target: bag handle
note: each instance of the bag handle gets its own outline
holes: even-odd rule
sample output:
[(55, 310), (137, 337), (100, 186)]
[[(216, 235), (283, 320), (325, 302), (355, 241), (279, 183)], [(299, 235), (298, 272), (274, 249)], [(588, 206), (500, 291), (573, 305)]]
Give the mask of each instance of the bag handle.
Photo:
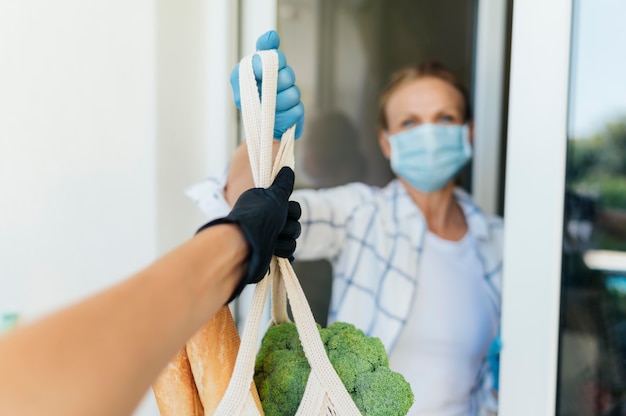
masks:
[[(277, 156), (272, 167), (273, 133), (274, 129), (276, 96), (278, 72), (278, 54), (273, 50), (265, 50), (256, 52), (262, 63), (263, 78), (261, 100), (258, 93), (252, 62), (254, 55), (243, 57), (239, 67), (239, 72), (241, 99), (241, 110), (250, 163), (255, 186), (260, 187), (268, 187), (282, 166), (288, 166), (293, 169), (295, 164), (294, 152), (295, 126), (290, 127), (283, 135)], [(273, 279), (272, 292), (272, 324), (288, 322), (286, 296), (283, 283), (278, 279)]]
[[(269, 275), (256, 285), (231, 381), (216, 411), (216, 415), (232, 416), (240, 414), (249, 402), (248, 398), (250, 385), (253, 379), (260, 322), (270, 285), (272, 286), (272, 320), (271, 325), (290, 321), (287, 312), (287, 296), (289, 299), (303, 349), (312, 369), (302, 403), (297, 414), (310, 414), (309, 398), (313, 389), (309, 389), (309, 384), (318, 384), (316, 391), (326, 395), (338, 415), (361, 415), (329, 360), (319, 334), (312, 312), (290, 262), (286, 259), (274, 257), (271, 262)], [(273, 136), (278, 66), (278, 57), (274, 50), (256, 52), (261, 57), (263, 70), (262, 101), (259, 97), (252, 65), (252, 55), (243, 58), (239, 68), (242, 114), (249, 155), (255, 186), (267, 188), (282, 166), (294, 167), (294, 146), (295, 126), (291, 127), (283, 134), (277, 156), (272, 167)]]
[[(263, 76), (262, 93), (263, 101), (259, 97), (252, 63), (253, 55), (246, 56), (240, 61), (239, 72), (241, 99), (241, 110), (251, 168), (255, 186), (267, 188), (283, 166), (294, 168), (293, 144), (295, 135), (295, 126), (290, 127), (283, 135), (274, 167), (272, 163), (273, 135), (278, 69), (278, 56), (274, 50), (256, 52), (262, 62)], [(277, 300), (272, 306), (272, 322), (282, 322), (288, 319), (283, 283), (275, 283), (276, 277), (267, 276), (256, 285), (249, 311), (231, 380), (214, 414), (228, 416), (241, 414), (247, 401), (241, 398), (248, 397), (250, 384), (253, 379), (259, 329), (265, 303), (270, 286), (275, 294), (272, 298)], [(275, 256), (270, 263), (270, 270), (277, 270), (277, 260)]]

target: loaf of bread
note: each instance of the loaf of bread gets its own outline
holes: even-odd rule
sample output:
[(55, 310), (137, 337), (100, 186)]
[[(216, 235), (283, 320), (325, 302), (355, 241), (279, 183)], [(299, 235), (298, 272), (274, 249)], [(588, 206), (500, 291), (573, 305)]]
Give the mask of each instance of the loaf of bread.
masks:
[(204, 410), (197, 391), (188, 359), (184, 346), (161, 373), (157, 379), (153, 384), (152, 388), (161, 416), (204, 416)]
[[(235, 364), (240, 343), (240, 338), (232, 315), (228, 307), (224, 306), (209, 322), (188, 341), (186, 347), (197, 390), (206, 415), (212, 415), (220, 402), (228, 386)], [(261, 415), (262, 409), (255, 385), (251, 383), (251, 391)]]
[[(167, 366), (153, 385), (153, 390), (161, 416), (196, 416), (213, 415), (227, 388), (235, 365), (240, 343), (239, 335), (233, 318), (229, 308), (225, 306), (188, 341), (186, 345)], [(263, 414), (261, 403), (255, 386), (252, 382), (250, 391), (260, 414)]]

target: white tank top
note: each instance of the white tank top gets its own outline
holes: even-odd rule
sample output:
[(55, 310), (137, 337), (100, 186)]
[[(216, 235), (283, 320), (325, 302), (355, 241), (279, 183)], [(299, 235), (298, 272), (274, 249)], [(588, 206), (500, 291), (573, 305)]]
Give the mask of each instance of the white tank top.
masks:
[(481, 263), (472, 238), (468, 232), (460, 241), (449, 241), (427, 232), (423, 246), (416, 297), (409, 317), (390, 356), (390, 366), (392, 370), (400, 372), (410, 383), (415, 396), (415, 402), (408, 415), (413, 416), (467, 416), (469, 411), (469, 397), (483, 358), (497, 330), (497, 315), (489, 301)]

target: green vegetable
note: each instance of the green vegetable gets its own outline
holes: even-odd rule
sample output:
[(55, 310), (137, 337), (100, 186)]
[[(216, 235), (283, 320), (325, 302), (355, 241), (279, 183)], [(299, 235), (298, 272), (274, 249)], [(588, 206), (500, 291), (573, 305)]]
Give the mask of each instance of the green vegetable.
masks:
[[(367, 416), (402, 416), (406, 414), (413, 403), (414, 397), (409, 384), (402, 375), (390, 370), (386, 351), (380, 339), (367, 336), (353, 325), (341, 322), (337, 322), (324, 329), (317, 325), (330, 361), (361, 413)], [(254, 380), (258, 390), (265, 416), (288, 416), (295, 415), (304, 392), (310, 369), (298, 336), (294, 323), (284, 323), (272, 327), (266, 332), (256, 359)]]

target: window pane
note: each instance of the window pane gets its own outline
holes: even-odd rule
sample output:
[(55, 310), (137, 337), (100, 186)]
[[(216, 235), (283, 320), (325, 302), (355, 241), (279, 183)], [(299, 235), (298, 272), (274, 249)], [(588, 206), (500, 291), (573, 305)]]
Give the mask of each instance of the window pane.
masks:
[(557, 407), (557, 415), (626, 415), (626, 107), (626, 55), (618, 47), (626, 38), (623, 26), (626, 19), (626, 2), (619, 0), (576, 0), (574, 4), (568, 137), (563, 255), (560, 344)]

